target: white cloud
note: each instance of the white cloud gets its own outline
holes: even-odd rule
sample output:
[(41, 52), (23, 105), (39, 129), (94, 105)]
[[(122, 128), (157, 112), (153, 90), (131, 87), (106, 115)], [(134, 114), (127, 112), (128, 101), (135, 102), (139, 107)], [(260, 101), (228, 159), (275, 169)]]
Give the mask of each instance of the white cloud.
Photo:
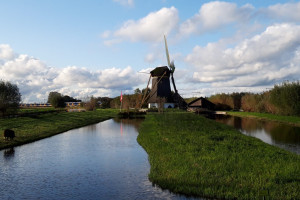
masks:
[[(112, 38), (105, 41), (105, 44), (109, 44), (119, 42), (123, 40), (129, 40), (133, 42), (141, 41), (144, 42), (157, 42), (162, 40), (164, 34), (168, 35), (177, 25), (179, 19), (177, 10), (174, 6), (170, 8), (163, 8), (156, 12), (153, 12), (147, 15), (147, 16), (136, 21), (134, 20), (130, 20), (124, 23), (122, 27), (111, 34)], [(106, 31), (101, 35), (108, 37), (110, 32)]]
[(104, 31), (101, 35), (101, 38), (105, 39), (109, 37), (111, 33), (111, 31), (107, 30), (108, 31)]
[(154, 54), (155, 53), (150, 53), (146, 55), (144, 59), (146, 61), (144, 62), (153, 63), (155, 61), (156, 57)]
[(0, 60), (9, 60), (14, 58), (14, 54), (12, 48), (7, 44), (0, 44)]
[(251, 16), (253, 11), (253, 7), (248, 4), (238, 8), (235, 3), (231, 3), (225, 2), (216, 1), (203, 4), (198, 13), (191, 18), (187, 20), (180, 25), (179, 31), (179, 35), (200, 34), (209, 31), (214, 30), (223, 26), (234, 23), (242, 23), (249, 20)]
[(112, 0), (115, 2), (119, 3), (124, 6), (129, 6), (130, 7), (134, 6), (134, 0)]
[(300, 2), (296, 2), (294, 3), (277, 4), (275, 5), (269, 6), (266, 10), (266, 11), (270, 17), (282, 19), (282, 20), (295, 21), (299, 22), (300, 20)]
[(13, 78), (18, 80), (22, 80), (28, 76), (29, 75), (41, 74), (46, 73), (47, 69), (45, 64), (39, 60), (33, 58), (26, 55), (19, 55), (19, 56), (11, 60), (9, 60), (2, 65), (0, 69), (1, 74), (3, 79), (4, 78)]
[(264, 32), (249, 39), (247, 39), (232, 48), (226, 48), (218, 43), (210, 43), (205, 47), (196, 46), (193, 50), (193, 52), (186, 57), (186, 62), (187, 62), (194, 66), (195, 71), (193, 74), (193, 79), (198, 82), (205, 82), (210, 83), (214, 87), (238, 87), (243, 86), (247, 87), (269, 85), (286, 80), (293, 80), (300, 76), (300, 63), (298, 62), (300, 58), (300, 25), (286, 24), (278, 24), (268, 27)]
[[(21, 93), (23, 102), (43, 102), (47, 97), (50, 91), (58, 91), (65, 95), (69, 95), (78, 98), (89, 96), (110, 96), (112, 97), (118, 95), (121, 90), (126, 90), (131, 91), (139, 85), (146, 83), (148, 75), (138, 73), (129, 66), (123, 69), (117, 68), (112, 68), (96, 71), (92, 71), (85, 68), (74, 66), (69, 66), (62, 69), (47, 66), (46, 64), (39, 60), (27, 55), (18, 55), (14, 57), (8, 56), (0, 57), (0, 80), (9, 81), (18, 85)], [(11, 49), (11, 55), (14, 55), (12, 49), (6, 46), (0, 45), (1, 49)]]
[(65, 68), (64, 68), (57, 73), (59, 73), (55, 78), (53, 81), (54, 84), (67, 87), (68, 86), (80, 87), (83, 84), (90, 81), (91, 85), (98, 79), (95, 76), (95, 74), (88, 70), (84, 68), (80, 68), (75, 66), (70, 66)]

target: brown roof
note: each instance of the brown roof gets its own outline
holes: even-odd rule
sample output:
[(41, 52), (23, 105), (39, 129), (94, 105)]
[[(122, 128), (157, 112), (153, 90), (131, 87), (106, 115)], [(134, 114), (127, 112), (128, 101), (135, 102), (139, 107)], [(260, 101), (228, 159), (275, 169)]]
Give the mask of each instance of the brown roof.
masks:
[(188, 107), (199, 107), (203, 108), (214, 109), (215, 104), (214, 104), (205, 98), (201, 97), (199, 98), (198, 98), (194, 100), (188, 104)]

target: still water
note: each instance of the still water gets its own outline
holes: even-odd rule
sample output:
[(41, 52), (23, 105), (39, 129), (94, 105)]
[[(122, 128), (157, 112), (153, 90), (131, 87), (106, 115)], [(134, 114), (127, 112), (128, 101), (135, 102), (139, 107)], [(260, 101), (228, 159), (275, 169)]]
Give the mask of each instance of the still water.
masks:
[(234, 127), (246, 135), (251, 136), (258, 138), (266, 143), (271, 144), (295, 153), (300, 154), (300, 127), (297, 127), (282, 123), (269, 121), (261, 120), (250, 118), (243, 118), (234, 116), (224, 115), (216, 115), (215, 118), (216, 121), (229, 125)]
[(42, 140), (36, 142), (11, 149), (0, 151), (0, 199), (112, 199), (187, 199), (186, 197), (173, 194), (166, 190), (162, 190), (152, 185), (147, 176), (150, 170), (147, 154), (141, 146), (137, 143), (136, 139), (138, 134), (137, 127), (140, 121), (134, 120), (111, 120), (73, 130)]

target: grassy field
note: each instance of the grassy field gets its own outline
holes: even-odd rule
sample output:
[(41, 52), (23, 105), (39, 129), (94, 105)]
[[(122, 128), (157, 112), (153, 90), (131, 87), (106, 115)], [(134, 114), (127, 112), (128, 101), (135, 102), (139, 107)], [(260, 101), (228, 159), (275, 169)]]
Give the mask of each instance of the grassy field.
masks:
[(300, 199), (300, 156), (264, 143), (257, 139), (252, 137), (248, 137), (230, 127), (191, 113), (166, 113), (162, 114), (148, 114), (139, 131), (138, 141), (148, 154), (151, 167), (149, 178), (153, 183), (177, 193), (204, 197), (226, 199), (262, 199), (265, 197), (271, 199)]
[(288, 116), (278, 115), (266, 113), (247, 112), (228, 112), (226, 113), (233, 116), (246, 117), (250, 117), (262, 119), (267, 120), (276, 121), (280, 122), (287, 123), (298, 126), (300, 127), (300, 117), (294, 116)]
[[(31, 142), (58, 134), (66, 131), (72, 129), (99, 122), (116, 116), (118, 112), (117, 110), (107, 109), (99, 110), (87, 112), (70, 112), (47, 113), (42, 113), (46, 110), (43, 110), (39, 114), (28, 117), (6, 118), (0, 119), (0, 149), (12, 147)], [(13, 141), (5, 141), (3, 137), (3, 130), (8, 128), (15, 131), (16, 137)]]
[[(40, 107), (37, 108), (22, 108), (18, 109), (18, 113), (33, 113), (37, 112), (41, 113), (46, 112), (58, 110), (53, 107), (38, 108)], [(63, 110), (62, 108), (61, 110)]]

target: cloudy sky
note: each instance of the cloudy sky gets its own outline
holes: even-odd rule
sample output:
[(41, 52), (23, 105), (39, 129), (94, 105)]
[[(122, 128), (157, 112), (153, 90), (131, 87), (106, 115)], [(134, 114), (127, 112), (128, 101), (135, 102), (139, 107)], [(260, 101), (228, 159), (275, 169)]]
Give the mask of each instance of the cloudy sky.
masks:
[(145, 73), (158, 66), (167, 65), (163, 39), (163, 35), (167, 35), (170, 56), (175, 62), (175, 81), (180, 94), (184, 97), (199, 96), (209, 96), (216, 93), (226, 92), (262, 92), (286, 80), (292, 81), (299, 80), (300, 74), (300, 1), (265, 0), (261, 1), (239, 0), (241, 1), (166, 0), (63, 0), (0, 0), (0, 80), (9, 81), (18, 85), (24, 102), (44, 102), (50, 91), (56, 91), (78, 98), (90, 96), (107, 96), (114, 97), (120, 95), (121, 90), (125, 93), (132, 93), (135, 88), (145, 88), (149, 75)]

